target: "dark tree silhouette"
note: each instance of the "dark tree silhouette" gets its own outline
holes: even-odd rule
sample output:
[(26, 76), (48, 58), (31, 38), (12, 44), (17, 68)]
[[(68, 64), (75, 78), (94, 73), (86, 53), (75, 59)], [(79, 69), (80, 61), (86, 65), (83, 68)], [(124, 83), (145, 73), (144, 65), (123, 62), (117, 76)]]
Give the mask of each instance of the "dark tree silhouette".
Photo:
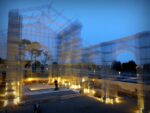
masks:
[(112, 69), (118, 72), (122, 70), (121, 63), (120, 61), (113, 61), (112, 65)]
[(1, 77), (0, 78), (2, 81), (0, 85), (0, 89), (3, 88), (5, 88), (6, 76), (6, 67), (5, 60), (2, 58), (0, 58), (0, 75)]
[(5, 62), (6, 61), (2, 58), (0, 58), (0, 64), (4, 64)]
[(136, 61), (130, 61), (128, 62), (129, 70), (129, 71), (135, 74), (136, 72), (136, 66), (137, 66), (135, 62)]
[(34, 70), (31, 71), (36, 72), (38, 67), (39, 69), (41, 65), (41, 63), (40, 62), (36, 60), (32, 65), (32, 69)]
[(128, 72), (129, 70), (129, 68), (128, 63), (123, 63), (122, 66), (122, 71), (124, 72)]
[(130, 75), (135, 75), (136, 73), (136, 69), (137, 65), (136, 65), (135, 61), (132, 61), (131, 59), (131, 61), (120, 64), (122, 63), (119, 61), (113, 61), (112, 63), (112, 67), (111, 68), (117, 72), (119, 72), (119, 71), (123, 73), (128, 73), (129, 74), (130, 72)]
[(122, 66), (122, 72), (125, 73), (136, 74), (136, 69), (137, 65), (136, 65), (135, 61), (130, 61), (126, 63), (123, 63)]

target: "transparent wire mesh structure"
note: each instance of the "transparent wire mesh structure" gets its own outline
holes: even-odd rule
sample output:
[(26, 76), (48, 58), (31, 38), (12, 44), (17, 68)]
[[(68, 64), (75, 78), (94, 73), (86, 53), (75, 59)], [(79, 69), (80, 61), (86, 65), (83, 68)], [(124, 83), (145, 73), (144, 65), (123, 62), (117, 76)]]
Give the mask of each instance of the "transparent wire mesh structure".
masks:
[[(61, 15), (56, 12), (52, 11), (52, 8), (46, 7), (40, 7), (42, 8), (37, 8), (30, 10), (31, 9), (25, 10), (20, 10), (20, 14), (23, 18), (22, 27), (22, 34), (21, 38), (23, 39), (27, 39), (33, 42), (38, 42), (42, 45), (43, 45), (48, 48), (48, 52), (49, 51), (51, 55), (51, 60), (52, 58), (54, 63), (58, 59), (57, 56), (57, 47), (56, 43), (58, 39), (57, 38), (57, 32), (67, 24), (69, 24), (68, 20), (64, 19), (62, 19)], [(61, 19), (61, 22), (59, 22), (57, 21)]]
[(131, 52), (135, 57), (137, 59), (135, 59), (137, 64), (142, 65), (147, 64), (145, 63), (150, 63), (150, 55), (149, 53), (150, 49), (149, 44), (150, 46), (149, 36), (150, 38), (150, 32), (141, 32), (143, 33), (138, 33), (132, 36), (121, 38), (120, 39), (107, 42), (102, 43), (85, 48), (82, 51), (83, 58), (83, 62), (87, 61), (92, 62), (99, 65), (111, 65), (112, 63), (112, 61), (116, 60), (117, 55), (121, 53), (127, 52)]
[[(30, 10), (32, 9), (26, 10), (21, 10), (15, 9), (17, 10), (11, 10), (9, 13), (8, 29), (7, 44), (7, 68), (6, 85), (5, 90), (6, 88), (5, 96), (6, 94), (6, 99), (4, 99), (4, 107), (8, 104), (14, 103), (15, 104), (19, 102), (23, 95), (24, 79), (24, 73), (28, 74), (28, 77), (41, 77), (46, 74), (48, 75), (45, 77), (54, 76), (58, 76), (59, 72), (58, 73), (59, 69), (56, 68), (59, 66), (51, 65), (54, 63), (71, 64), (75, 63), (80, 62), (80, 46), (80, 39), (79, 35), (80, 33), (81, 27), (80, 23), (73, 22), (69, 20), (64, 16), (56, 10), (48, 7), (41, 7)], [(41, 56), (34, 60), (34, 62), (30, 58), (29, 53), (27, 53), (23, 54), (25, 49), (24, 46), (21, 46), (21, 41), (25, 39), (25, 40), (29, 40), (32, 43), (39, 43), (43, 48), (47, 50), (50, 56), (50, 60), (49, 58), (47, 62), (48, 67), (46, 69), (44, 73), (41, 71), (36, 71), (36, 74), (33, 69), (35, 64), (34, 65), (32, 64), (37, 60), (41, 62), (44, 56)], [(61, 54), (65, 53), (66, 50), (69, 54), (68, 58), (62, 59), (62, 57), (58, 52), (62, 53)], [(63, 45), (62, 41), (65, 41), (69, 46), (64, 52), (64, 49), (65, 45)], [(31, 65), (27, 70), (26, 66), (29, 60), (31, 60)], [(58, 36), (60, 36), (60, 34), (66, 35), (64, 39)], [(38, 69), (42, 70), (42, 66)], [(68, 38), (70, 39), (68, 40), (64, 40)], [(42, 75), (42, 76), (38, 76), (39, 74)], [(55, 21), (58, 20), (60, 21)]]
[(76, 22), (72, 23), (66, 28), (61, 32), (58, 35), (59, 42), (58, 47), (59, 53), (58, 51), (59, 59), (59, 63), (62, 64), (76, 64), (81, 62), (81, 38), (80, 40), (81, 24), (79, 22)]
[[(5, 90), (4, 95), (7, 98), (4, 98), (3, 105), (5, 106), (9, 104), (18, 104), (23, 98), (26, 92), (35, 90), (26, 86), (38, 83), (41, 85), (45, 83), (51, 85), (53, 84), (55, 80), (58, 80), (59, 87), (74, 89), (78, 90), (82, 93), (95, 97), (100, 101), (106, 104), (115, 104), (120, 103), (120, 93), (129, 93), (135, 96), (137, 104), (137, 108), (138, 112), (146, 111), (150, 110), (149, 101), (150, 100), (149, 95), (150, 90), (149, 83), (149, 72), (146, 72), (141, 69), (137, 70), (137, 77), (126, 77), (124, 81), (120, 79), (121, 75), (112, 73), (111, 66), (113, 61), (116, 60), (117, 55), (124, 52), (131, 52), (135, 56), (137, 64), (142, 67), (143, 66), (150, 63), (150, 32), (143, 32), (135, 34), (135, 35), (107, 42), (97, 44), (86, 48), (82, 48), (82, 44), (81, 35), (82, 26), (80, 22), (68, 19), (63, 14), (59, 12), (55, 9), (49, 6), (17, 10), (11, 10), (9, 13), (8, 34), (0, 36), (1, 41), (3, 38), (3, 36), (7, 36), (7, 52), (6, 50), (0, 52), (4, 55), (0, 57), (5, 57), (6, 51), (7, 53), (7, 73)], [(31, 61), (29, 53), (26, 53), (22, 58), (22, 51), (25, 49), (20, 46), (21, 40), (26, 39), (32, 42), (38, 42), (47, 49), (50, 55), (50, 59), (46, 63), (47, 67), (43, 72), (40, 66), (37, 70), (33, 69), (32, 65), (37, 60), (42, 62), (44, 56), (37, 57), (36, 60), (32, 59)], [(32, 64), (29, 66), (27, 64), (30, 59)], [(144, 81), (145, 77), (147, 79)]]
[(7, 31), (3, 30), (1, 30), (0, 33), (0, 57), (4, 59), (6, 59), (7, 53)]

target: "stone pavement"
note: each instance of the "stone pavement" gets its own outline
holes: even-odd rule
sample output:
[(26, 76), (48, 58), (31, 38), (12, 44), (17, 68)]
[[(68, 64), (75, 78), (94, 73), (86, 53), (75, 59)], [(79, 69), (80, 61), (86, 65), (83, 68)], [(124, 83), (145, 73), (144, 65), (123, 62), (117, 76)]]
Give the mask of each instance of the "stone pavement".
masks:
[[(23, 104), (17, 105), (16, 106), (7, 108), (7, 113), (34, 113), (33, 108), (33, 104), (38, 103), (40, 106), (40, 113), (135, 113), (135, 103), (129, 98), (124, 98), (124, 102), (123, 102), (119, 104), (105, 104), (93, 98), (83, 95), (80, 94), (76, 92), (70, 90), (68, 91), (60, 91), (44, 94), (33, 95), (29, 95), (27, 98), (27, 101), (30, 101)], [(2, 113), (1, 111), (0, 113)]]
[(42, 93), (38, 93), (34, 95), (33, 94), (31, 95), (26, 95), (24, 99), (20, 104), (20, 105), (31, 104), (42, 102), (52, 101), (65, 99), (74, 97), (82, 95), (80, 93), (76, 91), (77, 92), (67, 89), (61, 89), (56, 91), (53, 90), (49, 91), (45, 91)]
[[(80, 96), (72, 98), (62, 100), (50, 101), (39, 103), (40, 105), (40, 113), (134, 113), (134, 106), (129, 102), (125, 102), (121, 104), (105, 104), (98, 101), (92, 98), (85, 96)], [(17, 106), (13, 108), (10, 109), (9, 108), (7, 113), (34, 113), (33, 109), (33, 105), (31, 104), (26, 104), (28, 105)]]

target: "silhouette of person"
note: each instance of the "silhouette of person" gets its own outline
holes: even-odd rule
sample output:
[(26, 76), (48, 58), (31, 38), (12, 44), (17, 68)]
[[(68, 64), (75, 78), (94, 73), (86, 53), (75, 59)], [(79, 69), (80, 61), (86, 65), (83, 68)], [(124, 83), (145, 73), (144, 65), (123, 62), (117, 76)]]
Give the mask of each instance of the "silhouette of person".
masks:
[(6, 109), (5, 108), (4, 113), (8, 113)]
[(36, 105), (36, 104), (33, 105), (34, 111), (34, 113), (36, 113), (37, 110)]
[(39, 104), (35, 104), (33, 105), (34, 107), (34, 113), (40, 113), (40, 108)]
[(55, 86), (55, 90), (58, 90), (58, 81), (56, 79), (54, 82)]

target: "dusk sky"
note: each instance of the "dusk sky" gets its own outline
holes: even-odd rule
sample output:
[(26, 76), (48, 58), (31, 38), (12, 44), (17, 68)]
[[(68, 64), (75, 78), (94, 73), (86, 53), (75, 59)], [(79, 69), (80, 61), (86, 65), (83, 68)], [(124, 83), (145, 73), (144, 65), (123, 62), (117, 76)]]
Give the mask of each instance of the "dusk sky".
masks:
[(19, 8), (19, 9), (24, 8), (36, 7), (37, 6), (46, 5), (52, 2), (52, 6), (59, 10), (59, 11), (63, 11), (63, 14), (67, 17), (71, 19), (75, 19), (79, 20), (82, 24), (82, 29), (81, 36), (83, 40), (83, 46), (87, 46), (101, 42), (112, 40), (132, 35), (139, 32), (146, 31), (150, 30), (149, 21), (148, 23), (149, 17), (149, 4), (148, 0), (0, 0), (0, 29), (4, 30), (7, 29), (8, 13), (9, 10)]

